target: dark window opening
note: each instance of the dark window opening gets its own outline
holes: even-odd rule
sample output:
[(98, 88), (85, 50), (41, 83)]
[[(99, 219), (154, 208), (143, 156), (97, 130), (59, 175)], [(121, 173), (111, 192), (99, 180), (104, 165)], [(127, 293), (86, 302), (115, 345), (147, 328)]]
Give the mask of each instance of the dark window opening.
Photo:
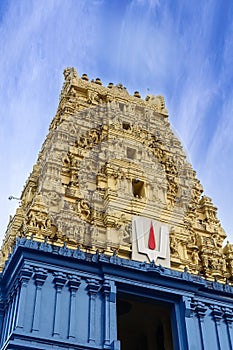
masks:
[(120, 103), (119, 104), (119, 109), (122, 111), (124, 111), (124, 104)]
[(165, 304), (145, 299), (140, 301), (136, 298), (131, 298), (127, 297), (118, 298), (117, 303), (117, 323), (118, 339), (121, 343), (121, 350), (173, 350), (172, 334), (171, 327), (171, 315), (170, 308)]
[(131, 159), (135, 159), (136, 157), (136, 149), (135, 149), (128, 147), (127, 148), (127, 158)]
[(122, 126), (124, 130), (128, 130), (132, 127), (130, 127), (130, 123), (126, 122), (124, 122), (123, 121)]
[(133, 179), (132, 182), (132, 189), (134, 197), (138, 198), (142, 198), (145, 197), (145, 189), (144, 182), (138, 179)]

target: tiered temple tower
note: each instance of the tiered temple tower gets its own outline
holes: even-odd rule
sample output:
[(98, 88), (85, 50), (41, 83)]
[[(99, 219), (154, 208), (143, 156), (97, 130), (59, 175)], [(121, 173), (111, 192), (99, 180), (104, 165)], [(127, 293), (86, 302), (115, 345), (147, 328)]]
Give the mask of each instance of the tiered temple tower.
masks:
[(232, 349), (233, 291), (232, 283), (233, 267), (233, 246), (228, 243), (223, 248), (223, 242), (226, 236), (217, 217), (217, 210), (210, 198), (202, 195), (203, 189), (183, 150), (180, 142), (171, 130), (163, 97), (148, 95), (144, 101), (136, 91), (132, 97), (122, 84), (103, 86), (100, 79), (91, 82), (84, 73), (80, 79), (74, 68), (68, 68), (64, 71), (65, 81), (61, 92), (59, 106), (37, 160), (22, 192), (21, 204), (8, 225), (1, 251), (0, 309), (1, 349), (107, 349), (137, 350), (178, 349)]

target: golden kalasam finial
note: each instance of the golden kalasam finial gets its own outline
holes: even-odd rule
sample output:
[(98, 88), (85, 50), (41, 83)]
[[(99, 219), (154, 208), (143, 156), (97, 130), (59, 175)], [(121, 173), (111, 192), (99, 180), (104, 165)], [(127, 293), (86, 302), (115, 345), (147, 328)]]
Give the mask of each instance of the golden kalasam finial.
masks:
[(139, 92), (137, 91), (134, 92), (134, 97), (141, 98), (141, 96)]
[(96, 78), (95, 83), (99, 85), (102, 85), (102, 83), (100, 79), (101, 78)]
[(84, 81), (89, 81), (89, 79), (86, 73), (83, 73), (81, 79), (86, 80)]

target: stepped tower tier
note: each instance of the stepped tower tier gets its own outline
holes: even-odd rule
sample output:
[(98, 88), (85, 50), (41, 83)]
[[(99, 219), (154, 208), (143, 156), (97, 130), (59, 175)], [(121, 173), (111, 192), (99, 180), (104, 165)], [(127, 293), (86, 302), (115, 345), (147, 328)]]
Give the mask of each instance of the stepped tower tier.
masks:
[(186, 268), (192, 273), (201, 275), (212, 280), (217, 279), (223, 282), (227, 279), (231, 280), (233, 272), (233, 246), (228, 243), (223, 249), (223, 242), (226, 236), (217, 217), (217, 210), (210, 198), (202, 195), (203, 189), (183, 150), (180, 142), (171, 129), (163, 96), (148, 95), (144, 101), (136, 90), (132, 97), (122, 84), (103, 86), (100, 79), (90, 81), (85, 73), (79, 78), (75, 68), (67, 68), (64, 72), (65, 79), (61, 93), (57, 112), (50, 125), (49, 132), (21, 195), (21, 204), (8, 226), (1, 250), (1, 264), (2, 268), (18, 237), (22, 237), (59, 246), (93, 253), (97, 250), (106, 254), (116, 253), (120, 257), (141, 261), (153, 261), (158, 264), (182, 271)]

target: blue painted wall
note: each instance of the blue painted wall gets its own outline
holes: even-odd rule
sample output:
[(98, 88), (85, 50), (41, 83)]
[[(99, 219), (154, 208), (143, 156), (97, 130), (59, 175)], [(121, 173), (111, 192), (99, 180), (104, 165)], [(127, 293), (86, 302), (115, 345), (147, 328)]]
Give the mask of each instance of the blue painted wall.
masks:
[(182, 273), (151, 264), (147, 264), (118, 258), (115, 254), (111, 257), (99, 254), (93, 255), (70, 250), (65, 247), (61, 248), (35, 242), (31, 240), (19, 239), (13, 253), (10, 257), (1, 276), (0, 285), (0, 349), (54, 349), (55, 344), (57, 349), (120, 349), (120, 344), (117, 338), (117, 319), (116, 298), (118, 293), (136, 296), (153, 300), (166, 302), (171, 308), (172, 329), (174, 349), (187, 350), (209, 349), (214, 350), (231, 350), (233, 343), (233, 332), (232, 328), (233, 314), (233, 288), (228, 285), (223, 285), (216, 282), (209, 282), (198, 276), (189, 275), (186, 271)]

